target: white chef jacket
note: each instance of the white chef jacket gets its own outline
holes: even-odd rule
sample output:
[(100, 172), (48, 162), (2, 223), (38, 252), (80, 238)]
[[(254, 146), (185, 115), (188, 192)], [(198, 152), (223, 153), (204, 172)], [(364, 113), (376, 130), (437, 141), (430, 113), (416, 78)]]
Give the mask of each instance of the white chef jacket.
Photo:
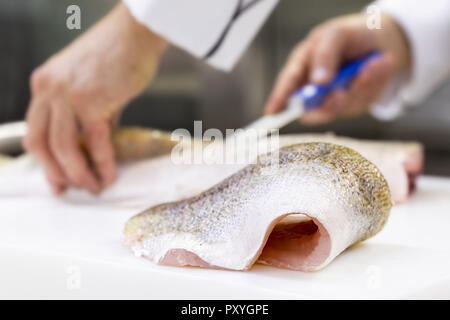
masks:
[[(279, 0), (123, 0), (135, 18), (154, 32), (159, 34), (175, 45), (179, 46), (199, 58), (203, 59), (215, 67), (228, 71), (232, 68)], [(398, 76), (391, 81), (381, 98), (376, 102), (371, 111), (374, 116), (383, 120), (393, 119), (400, 115), (407, 105), (418, 103), (428, 95), (443, 81), (450, 76), (450, 0), (379, 0), (372, 3), (382, 10), (394, 17), (405, 31), (411, 45), (413, 60), (412, 71)]]
[(278, 0), (123, 0), (135, 18), (154, 32), (162, 36), (173, 44), (184, 49), (193, 55), (208, 62), (215, 67), (227, 71), (231, 70), (252, 39), (278, 2)]
[(392, 16), (403, 29), (410, 43), (413, 63), (411, 72), (400, 75), (391, 81), (380, 100), (373, 106), (371, 113), (376, 117), (383, 120), (394, 119), (404, 111), (406, 106), (420, 103), (429, 95), (444, 81), (450, 77), (450, 0), (378, 0), (373, 3), (382, 10)]

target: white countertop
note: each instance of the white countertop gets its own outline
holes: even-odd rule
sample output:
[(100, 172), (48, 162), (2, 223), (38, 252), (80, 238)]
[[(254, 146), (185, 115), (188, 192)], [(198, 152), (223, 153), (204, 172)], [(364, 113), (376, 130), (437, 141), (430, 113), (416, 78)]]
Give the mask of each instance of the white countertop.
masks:
[(418, 191), (407, 204), (395, 207), (385, 228), (375, 237), (344, 252), (324, 270), (313, 273), (304, 273), (257, 265), (247, 272), (241, 272), (156, 266), (144, 259), (134, 257), (130, 251), (122, 246), (122, 230), (124, 222), (131, 215), (118, 208), (111, 207), (107, 215), (90, 210), (81, 214), (76, 208), (80, 203), (55, 202), (51, 210), (40, 210), (41, 205), (35, 197), (32, 202), (24, 198), (0, 197), (0, 298), (149, 298), (172, 299), (222, 299), (349, 298), (450, 298), (450, 179), (430, 177), (420, 177)]

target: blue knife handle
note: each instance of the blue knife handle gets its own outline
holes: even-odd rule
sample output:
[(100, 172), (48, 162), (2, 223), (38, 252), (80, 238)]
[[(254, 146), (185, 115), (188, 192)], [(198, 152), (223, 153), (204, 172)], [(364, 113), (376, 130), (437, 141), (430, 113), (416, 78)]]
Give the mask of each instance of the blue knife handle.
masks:
[(341, 67), (339, 71), (333, 80), (327, 84), (324, 85), (308, 84), (294, 92), (293, 96), (300, 98), (303, 102), (304, 106), (307, 111), (314, 109), (322, 105), (329, 93), (337, 89), (348, 89), (351, 82), (363, 68), (369, 60), (380, 57), (381, 53), (377, 51), (374, 51), (361, 58), (350, 62)]

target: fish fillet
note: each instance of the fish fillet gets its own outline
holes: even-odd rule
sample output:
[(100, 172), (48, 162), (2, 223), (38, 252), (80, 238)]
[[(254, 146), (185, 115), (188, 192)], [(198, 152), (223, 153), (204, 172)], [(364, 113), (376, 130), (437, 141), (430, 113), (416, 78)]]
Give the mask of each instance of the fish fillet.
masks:
[[(328, 142), (346, 146), (358, 152), (364, 157), (375, 164), (381, 171), (388, 182), (392, 195), (393, 201), (397, 204), (404, 203), (415, 189), (417, 177), (422, 173), (424, 160), (422, 144), (415, 142), (380, 141), (354, 139), (337, 136), (331, 133), (322, 134), (296, 134), (280, 136), (280, 147), (307, 142)], [(137, 128), (125, 128), (118, 131), (114, 136), (115, 149), (119, 160), (138, 160), (170, 153), (176, 142), (170, 140), (170, 134), (163, 131), (143, 129)], [(205, 166), (205, 168), (186, 168), (186, 170), (209, 171), (201, 173), (218, 182), (236, 171), (237, 166)], [(264, 144), (265, 140), (258, 142)], [(259, 151), (265, 148), (258, 148)], [(200, 183), (203, 189), (204, 184)]]
[(216, 185), (198, 195), (182, 200), (155, 206), (133, 217), (126, 223), (125, 232), (127, 243), (138, 256), (146, 257), (155, 263), (177, 266), (192, 266), (238, 270), (247, 270), (257, 261), (274, 266), (304, 271), (319, 270), (331, 262), (335, 257), (352, 244), (365, 240), (380, 231), (387, 220), (392, 203), (388, 184), (377, 167), (358, 153), (349, 148), (329, 143), (316, 142), (298, 144), (281, 148), (278, 153), (260, 155), (256, 163), (248, 165)]

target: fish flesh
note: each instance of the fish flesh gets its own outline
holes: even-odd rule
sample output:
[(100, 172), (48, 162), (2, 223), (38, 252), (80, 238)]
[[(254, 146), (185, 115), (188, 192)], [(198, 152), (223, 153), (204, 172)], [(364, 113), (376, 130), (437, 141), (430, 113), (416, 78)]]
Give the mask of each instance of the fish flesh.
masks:
[(127, 242), (136, 255), (145, 257), (156, 263), (175, 266), (191, 266), (237, 270), (248, 270), (256, 261), (278, 267), (304, 271), (313, 271), (323, 268), (348, 247), (378, 233), (386, 223), (392, 204), (391, 195), (388, 184), (379, 169), (372, 163), (350, 148), (330, 143), (314, 142), (281, 147), (278, 151), (258, 156), (256, 163), (247, 165), (221, 182), (193, 197), (155, 206), (129, 219), (124, 230)]

